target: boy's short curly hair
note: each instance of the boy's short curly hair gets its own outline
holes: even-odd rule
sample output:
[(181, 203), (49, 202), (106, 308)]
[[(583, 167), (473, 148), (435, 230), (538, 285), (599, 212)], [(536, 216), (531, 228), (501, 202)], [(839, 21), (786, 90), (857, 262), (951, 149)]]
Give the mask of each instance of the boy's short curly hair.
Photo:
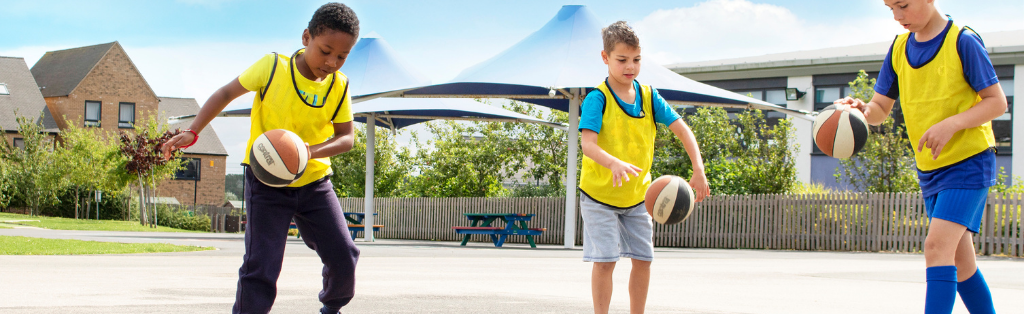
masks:
[(354, 37), (358, 37), (359, 33), (359, 21), (354, 11), (349, 7), (343, 4), (335, 2), (331, 2), (324, 5), (317, 9), (314, 14), (307, 27), (311, 36), (315, 37), (321, 34), (328, 29), (343, 32), (350, 34)]
[(639, 40), (632, 28), (624, 21), (617, 21), (606, 27), (601, 30), (604, 48), (605, 52), (610, 53), (618, 43), (623, 43), (634, 48), (640, 48)]

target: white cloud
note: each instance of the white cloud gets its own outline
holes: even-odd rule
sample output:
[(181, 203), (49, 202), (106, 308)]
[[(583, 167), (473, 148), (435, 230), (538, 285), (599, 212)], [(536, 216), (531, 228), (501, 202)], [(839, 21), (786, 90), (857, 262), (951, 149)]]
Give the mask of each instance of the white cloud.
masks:
[(68, 47), (46, 46), (24, 46), (8, 50), (0, 50), (0, 56), (25, 58), (24, 59), (29, 69), (48, 51), (60, 50), (70, 48)]
[(647, 57), (656, 63), (663, 64), (753, 56), (782, 52), (850, 45), (883, 41), (901, 31), (897, 24), (875, 17), (853, 17), (839, 18), (825, 24), (812, 23), (797, 16), (787, 8), (775, 5), (755, 3), (745, 0), (710, 0), (693, 6), (664, 10), (657, 10), (634, 24)]

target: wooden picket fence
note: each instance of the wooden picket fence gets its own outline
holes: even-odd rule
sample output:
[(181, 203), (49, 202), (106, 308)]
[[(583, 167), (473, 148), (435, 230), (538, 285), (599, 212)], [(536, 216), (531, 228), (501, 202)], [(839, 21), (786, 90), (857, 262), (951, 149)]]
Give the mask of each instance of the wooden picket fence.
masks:
[[(929, 222), (921, 193), (846, 193), (841, 194), (791, 195), (739, 195), (713, 196), (699, 203), (693, 214), (681, 224), (671, 225), (655, 224), (653, 244), (660, 247), (817, 250), (830, 251), (863, 251), (922, 252)], [(535, 238), (537, 243), (561, 244), (564, 238), (565, 200), (561, 197), (541, 198), (375, 198), (375, 207), (378, 214), (375, 224), (386, 225), (374, 235), (378, 238), (450, 241), (461, 241), (462, 237), (452, 230), (451, 226), (467, 226), (469, 222), (462, 213), (492, 213), (509, 212), (535, 214), (529, 224), (530, 228), (548, 228), (544, 235)], [(1024, 194), (1009, 195), (989, 194), (980, 233), (974, 237), (979, 254), (1024, 257), (1024, 233), (1021, 229), (1021, 208), (1024, 203)], [(341, 198), (341, 204), (346, 211), (364, 211), (364, 198)], [(582, 244), (582, 222), (577, 204), (576, 245)], [(525, 236), (511, 236), (507, 243), (526, 243)], [(471, 242), (490, 242), (487, 236), (472, 236)]]

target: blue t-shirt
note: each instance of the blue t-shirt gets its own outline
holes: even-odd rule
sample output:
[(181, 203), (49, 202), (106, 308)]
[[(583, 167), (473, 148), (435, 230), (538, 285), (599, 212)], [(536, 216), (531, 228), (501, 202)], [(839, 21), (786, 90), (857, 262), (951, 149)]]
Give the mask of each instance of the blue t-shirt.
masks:
[[(920, 186), (924, 197), (930, 197), (946, 189), (978, 189), (990, 187), (996, 183), (996, 167), (994, 150), (989, 149), (955, 164), (926, 172), (917, 169)], [(974, 32), (964, 31), (956, 44), (963, 67), (964, 78), (976, 92), (1000, 82), (982, 41)], [(938, 52), (947, 35), (953, 21), (950, 19), (941, 35), (925, 42), (917, 42), (913, 33), (909, 38), (906, 50), (907, 59), (911, 66), (920, 67), (933, 59)], [(889, 51), (886, 56), (874, 87), (875, 92), (885, 95), (892, 99), (899, 99), (898, 79), (891, 63), (892, 46)]]
[[(604, 107), (606, 103), (606, 99), (604, 93), (597, 89), (593, 89), (585, 98), (582, 104), (579, 130), (588, 129), (600, 134), (602, 126)], [(652, 107), (655, 121), (664, 125), (668, 126), (680, 118), (679, 114), (660, 96), (656, 89), (652, 88), (652, 96), (653, 100)], [(635, 117), (640, 115), (641, 109), (641, 95), (640, 84), (634, 79), (634, 86), (636, 97), (631, 103), (626, 103), (609, 88), (609, 89), (622, 109), (629, 115)]]
[(993, 149), (988, 149), (982, 152), (955, 164), (926, 172), (917, 169), (920, 187), (925, 198), (938, 194), (941, 190), (952, 189), (978, 189), (987, 188), (995, 185), (997, 180), (996, 161), (996, 156)]
[[(997, 75), (982, 41), (973, 31), (964, 31), (957, 43), (958, 51), (963, 67), (963, 73), (968, 83), (976, 92), (982, 90), (999, 82)], [(914, 67), (919, 67), (933, 59), (944, 41), (953, 21), (949, 19), (943, 34), (925, 42), (918, 42), (913, 34), (910, 35), (906, 47), (906, 55), (909, 63)], [(891, 63), (892, 46), (889, 51), (886, 56), (874, 87), (875, 92), (886, 96), (892, 99), (899, 99), (898, 79)]]

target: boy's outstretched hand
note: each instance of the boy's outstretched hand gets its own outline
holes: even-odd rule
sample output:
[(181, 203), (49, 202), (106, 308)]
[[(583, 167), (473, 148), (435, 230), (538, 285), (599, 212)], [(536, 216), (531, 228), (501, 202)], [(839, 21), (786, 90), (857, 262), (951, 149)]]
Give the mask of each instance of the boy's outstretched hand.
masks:
[(173, 152), (193, 142), (195, 139), (194, 135), (190, 132), (180, 132), (180, 133), (171, 138), (161, 145), (161, 150), (164, 156), (164, 160), (170, 159)]
[(872, 108), (862, 101), (862, 100), (854, 98), (848, 96), (842, 99), (839, 99), (833, 102), (833, 104), (838, 105), (846, 105), (853, 109), (857, 109), (861, 111), (865, 117), (868, 116)]
[(688, 182), (695, 195), (695, 201), (700, 202), (706, 197), (710, 195), (710, 192), (706, 177), (703, 171), (695, 171), (692, 177)]
[(633, 177), (638, 177), (642, 169), (633, 165), (620, 160), (615, 160), (609, 168), (613, 175), (613, 187), (621, 187), (624, 182), (630, 181), (629, 174), (632, 174)]

